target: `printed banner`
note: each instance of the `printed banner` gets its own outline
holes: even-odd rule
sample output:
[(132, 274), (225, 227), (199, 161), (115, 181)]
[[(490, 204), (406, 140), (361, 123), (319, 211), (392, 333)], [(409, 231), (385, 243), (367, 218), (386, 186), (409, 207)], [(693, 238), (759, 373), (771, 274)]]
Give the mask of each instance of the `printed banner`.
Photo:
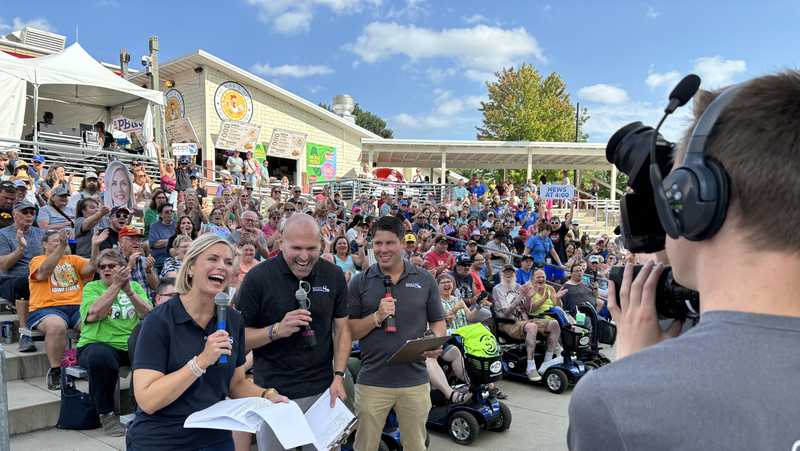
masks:
[(277, 157), (298, 160), (301, 156), (303, 149), (305, 149), (307, 136), (305, 133), (294, 132), (288, 130), (275, 128), (267, 148), (267, 155), (273, 157)]
[(132, 184), (132, 177), (125, 164), (118, 160), (114, 160), (107, 167), (104, 181), (106, 189), (103, 194), (104, 205), (111, 209), (115, 207), (122, 206), (126, 207), (129, 211), (133, 211), (134, 204)]
[(196, 156), (198, 152), (198, 146), (193, 143), (173, 143), (171, 146), (173, 156), (177, 157), (182, 156)]
[(551, 200), (569, 200), (573, 199), (575, 195), (573, 185), (554, 184), (540, 185), (540, 198)]
[(307, 143), (306, 164), (306, 172), (309, 184), (322, 181), (331, 181), (335, 179), (336, 175), (336, 148), (331, 146), (327, 146), (311, 143)]
[(111, 127), (112, 129), (126, 133), (135, 132), (141, 132), (143, 125), (143, 121), (135, 121), (130, 119), (123, 116), (116, 116), (112, 118), (112, 122)]
[(259, 163), (263, 162), (266, 158), (267, 154), (267, 148), (265, 144), (264, 143), (260, 143), (255, 146), (254, 154), (253, 155), (254, 159), (258, 161)]
[(168, 141), (171, 143), (194, 143), (199, 144), (199, 140), (191, 123), (188, 117), (182, 117), (165, 123), (165, 125)]
[(223, 121), (215, 144), (215, 148), (227, 150), (245, 152), (254, 150), (260, 134), (260, 126), (238, 121)]

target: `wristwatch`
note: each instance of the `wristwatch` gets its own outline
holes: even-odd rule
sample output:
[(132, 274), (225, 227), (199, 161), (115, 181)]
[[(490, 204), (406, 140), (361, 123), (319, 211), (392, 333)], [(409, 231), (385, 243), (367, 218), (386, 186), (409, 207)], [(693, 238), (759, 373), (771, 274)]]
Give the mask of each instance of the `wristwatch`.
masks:
[(343, 380), (346, 379), (346, 373), (342, 371), (334, 371), (334, 376), (341, 376)]

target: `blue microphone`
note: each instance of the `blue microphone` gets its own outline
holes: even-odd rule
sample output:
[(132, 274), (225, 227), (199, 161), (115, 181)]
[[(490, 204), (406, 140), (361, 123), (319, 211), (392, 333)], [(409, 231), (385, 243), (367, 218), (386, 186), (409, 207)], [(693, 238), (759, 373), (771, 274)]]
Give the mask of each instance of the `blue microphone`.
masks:
[[(227, 322), (227, 310), (230, 299), (227, 293), (221, 292), (215, 296), (214, 301), (216, 306), (217, 326), (217, 330), (226, 330)], [(218, 363), (223, 364), (223, 365), (228, 363), (228, 356), (223, 354), (219, 358)]]

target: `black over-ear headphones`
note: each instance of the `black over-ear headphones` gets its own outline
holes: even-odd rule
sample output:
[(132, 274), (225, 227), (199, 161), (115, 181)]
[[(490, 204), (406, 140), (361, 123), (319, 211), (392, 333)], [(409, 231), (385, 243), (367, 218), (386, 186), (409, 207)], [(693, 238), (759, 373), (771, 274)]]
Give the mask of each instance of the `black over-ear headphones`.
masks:
[(717, 161), (706, 156), (707, 141), (719, 117), (740, 90), (740, 86), (734, 86), (725, 90), (714, 99), (699, 119), (687, 144), (687, 150), (682, 164), (671, 172), (662, 181), (662, 174), (655, 159), (651, 159), (650, 178), (654, 193), (656, 209), (661, 223), (666, 233), (673, 238), (683, 237), (689, 240), (698, 241), (710, 239), (718, 232), (724, 222), (728, 207), (730, 188), (729, 177), (723, 166)]

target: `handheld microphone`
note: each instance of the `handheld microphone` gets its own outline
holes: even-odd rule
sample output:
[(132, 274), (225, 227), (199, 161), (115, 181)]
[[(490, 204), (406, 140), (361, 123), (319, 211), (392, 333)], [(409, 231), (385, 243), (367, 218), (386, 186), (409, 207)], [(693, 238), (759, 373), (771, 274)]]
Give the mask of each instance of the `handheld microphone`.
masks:
[[(227, 309), (230, 299), (226, 292), (220, 292), (215, 296), (214, 301), (216, 307), (217, 323), (217, 330), (226, 330), (227, 322)], [(228, 360), (228, 356), (223, 354), (219, 358), (218, 362), (221, 364), (227, 364)]]
[[(389, 315), (385, 320), (384, 327), (384, 331), (387, 333), (397, 333), (396, 320), (394, 315)], [(392, 298), (393, 296), (391, 290), (393, 284), (390, 276), (386, 276), (383, 282), (386, 289), (386, 293), (383, 299)]]
[[(308, 294), (311, 290), (311, 287), (309, 283), (301, 280), (299, 283), (298, 289), (294, 294), (300, 308), (306, 310), (311, 311), (311, 303)], [(313, 347), (317, 344), (314, 330), (309, 326), (303, 326), (301, 330), (301, 336), (303, 337), (306, 347)]]

